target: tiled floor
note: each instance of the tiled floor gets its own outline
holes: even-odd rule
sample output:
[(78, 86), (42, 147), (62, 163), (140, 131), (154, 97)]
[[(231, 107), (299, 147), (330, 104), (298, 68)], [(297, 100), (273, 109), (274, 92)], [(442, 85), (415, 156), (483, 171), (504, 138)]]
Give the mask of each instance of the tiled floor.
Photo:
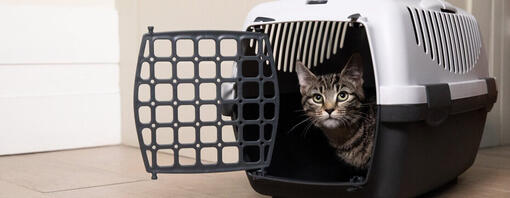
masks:
[[(112, 146), (96, 148), (0, 157), (0, 198), (7, 197), (63, 198), (76, 197), (92, 198), (97, 197), (111, 197), (132, 198), (145, 197), (149, 198), (170, 197), (264, 197), (252, 190), (243, 172), (200, 174), (178, 174), (170, 175), (160, 174), (158, 180), (151, 180), (149, 174), (145, 173), (141, 160), (139, 151), (135, 148), (123, 146)], [(441, 191), (428, 195), (433, 197), (510, 197), (510, 147), (497, 147), (499, 148), (484, 149), (480, 151), (474, 166), (465, 173), (459, 177), (458, 183)]]

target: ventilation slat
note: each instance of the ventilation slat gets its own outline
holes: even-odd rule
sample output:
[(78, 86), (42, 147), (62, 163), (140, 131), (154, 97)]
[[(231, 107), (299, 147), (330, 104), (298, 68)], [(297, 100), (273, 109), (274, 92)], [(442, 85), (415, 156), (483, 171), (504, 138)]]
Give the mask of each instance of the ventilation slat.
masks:
[(428, 11), (427, 12), (423, 12), (425, 16), (427, 27), (428, 32), (427, 33), (429, 36), (430, 50), (431, 48), (430, 53), (431, 59), (434, 60), (436, 59), (436, 52), (437, 54), (435, 39), (433, 30), (432, 21), (429, 14), (430, 14)]
[(309, 58), (308, 53), (309, 46), (308, 48), (310, 41), (310, 35), (312, 31), (314, 24), (313, 22), (308, 22), (308, 28), (307, 26), (306, 36), (304, 41), (303, 56), (303, 63), (309, 67), (311, 66), (307, 62)]
[(470, 18), (468, 17), (466, 17), (466, 24), (468, 28), (470, 37), (469, 42), (471, 46), (472, 56), (472, 64), (471, 69), (476, 63), (476, 58), (478, 54), (476, 52), (476, 46), (474, 41), (475, 39), (474, 31), (470, 21)]
[(459, 69), (462, 63), (460, 57), (461, 57), (460, 53), (461, 53), (459, 45), (459, 42), (457, 29), (455, 21), (455, 18), (450, 14), (448, 14), (449, 19), (450, 19), (453, 36), (454, 42), (453, 40), (455, 52), (454, 56), (455, 64), (454, 68), (454, 72), (458, 73), (459, 71)]
[(322, 42), (321, 46), (320, 55), (319, 63), (323, 63), (324, 61), (325, 54), (326, 52), (327, 42), (329, 31), (330, 22), (329, 21), (325, 23), (325, 25), (324, 30), (322, 36)]
[(289, 72), (292, 72), (295, 64), (295, 60), (294, 57), (297, 50), (296, 48), (297, 42), (298, 34), (300, 31), (300, 23), (295, 23), (295, 27), (293, 39), (291, 49), (291, 53), (289, 61)]
[(340, 48), (343, 48), (346, 34), (349, 23), (345, 22), (343, 26), (342, 32), (340, 40)]
[(284, 56), (285, 48), (286, 50), (286, 45), (288, 42), (286, 38), (287, 36), (288, 29), (289, 23), (284, 23), (281, 35), (280, 43), (281, 47), (279, 49), (278, 65), (281, 65), (281, 69), (284, 71), (286, 71), (286, 65), (283, 65), (283, 59), (287, 56)]
[(330, 59), (332, 51), (332, 46), (334, 34), (334, 31), (338, 23), (339, 22), (334, 22), (334, 24), (333, 22), (329, 31), (328, 42), (327, 46), (326, 59)]
[(469, 35), (467, 27), (465, 23), (465, 19), (462, 15), (460, 18), (460, 22), (465, 40), (465, 42), (466, 58), (467, 65), (466, 66), (466, 71), (469, 71), (472, 64), (472, 55), (471, 51), (472, 49), (470, 45), (469, 39)]
[(424, 49), (425, 54), (426, 53), (428, 52), (427, 48), (427, 44), (426, 43), (428, 42), (425, 42), (426, 38), (425, 40), (424, 30), (424, 26), (422, 21), (423, 21), (419, 11), (417, 10), (419, 9), (415, 9), (418, 22), (418, 25), (420, 30), (419, 32), (421, 36), (421, 39), (422, 43), (421, 43)]
[(319, 57), (319, 52), (321, 48), (322, 34), (324, 25), (324, 21), (320, 21), (322, 22), (319, 22), (319, 26), (317, 34), (317, 38), (315, 39), (315, 43), (313, 52), (314, 50), (313, 66), (317, 66)]
[(450, 47), (452, 51), (452, 56), (450, 57), (452, 61), (452, 63), (450, 66), (450, 71), (453, 72), (457, 72), (457, 48), (455, 32), (453, 30), (453, 24), (449, 14), (445, 14), (446, 20), (446, 26), (448, 27), (448, 31), (450, 36)]
[(463, 68), (464, 68), (463, 72), (465, 72), (469, 70), (468, 66), (470, 65), (469, 59), (470, 56), (468, 48), (467, 41), (468, 41), (465, 28), (462, 17), (460, 16), (458, 16), (458, 21), (462, 37), (462, 41), (464, 54), (464, 58), (463, 59), (465, 63)]
[(456, 55), (457, 60), (456, 69), (456, 73), (461, 73), (462, 65), (463, 65), (462, 58), (463, 57), (461, 43), (460, 45), (461, 40), (458, 28), (456, 21), (455, 15), (451, 14), (448, 16), (450, 16), (452, 23), (453, 26), (452, 27), (454, 31), (454, 34), (456, 46), (457, 56)]
[(422, 20), (423, 29), (425, 38), (426, 43), (425, 41), (426, 49), (427, 47), (426, 53), (430, 54), (430, 55), (433, 60), (432, 45), (431, 38), (429, 32), (429, 24), (427, 24), (427, 18), (424, 10), (423, 9), (420, 16)]
[(448, 54), (448, 65), (447, 70), (451, 72), (453, 72), (454, 59), (453, 58), (453, 49), (452, 38), (451, 40), (452, 35), (448, 18), (447, 18), (446, 14), (441, 14), (442, 16), (443, 23), (446, 34), (446, 39)]
[(428, 12), (429, 16), (433, 25), (433, 29), (435, 40), (434, 38), (436, 49), (436, 60), (438, 65), (442, 65), (442, 49), (441, 40), (441, 36), (439, 32), (439, 24), (436, 17), (435, 12)]
[[(310, 40), (310, 49), (317, 49), (315, 48), (316, 40), (316, 35), (318, 27), (318, 23), (316, 22), (315, 22), (313, 24), (312, 32)], [(308, 54), (308, 62), (305, 64), (309, 67), (311, 67), (313, 62), (312, 63), (313, 55), (314, 50), (310, 50)]]
[(333, 54), (336, 54), (337, 52), (339, 41), (339, 39), (341, 31), (342, 25), (343, 27), (343, 22), (340, 22), (337, 26), (335, 33), (335, 38), (333, 42)]
[[(259, 50), (260, 43), (259, 43), (254, 39), (250, 39), (250, 42), (253, 42), (253, 45), (255, 49), (254, 50), (255, 54), (258, 54), (259, 53), (258, 49)], [(253, 29), (253, 32), (257, 32), (256, 29), (257, 28), (259, 29), (257, 30), (262, 30), (262, 27), (264, 26), (261, 25)], [(262, 42), (261, 40), (260, 42)]]
[(283, 64), (283, 71), (287, 71), (287, 62), (288, 54), (290, 46), (290, 34), (292, 31), (294, 23), (286, 23), (284, 26), (284, 30), (282, 40), (282, 46), (280, 49), (280, 51), (279, 64)]
[(477, 43), (478, 47), (477, 48), (478, 52), (476, 53), (480, 54), (481, 52), (482, 41), (481, 38), (482, 40), (480, 33), (479, 27), (476, 21), (477, 20), (473, 20), (473, 23), (475, 27), (475, 32), (477, 36), (476, 37), (478, 41)]
[(464, 43), (466, 52), (466, 60), (467, 64), (466, 66), (466, 70), (468, 70), (470, 69), (470, 65), (472, 65), (472, 54), (471, 52), (472, 48), (470, 45), (470, 40), (469, 31), (465, 23), (465, 18), (464, 16), (460, 16), (460, 22), (465, 41)]
[[(478, 52), (477, 48), (478, 50), (477, 38), (478, 36), (476, 32), (477, 31), (474, 25), (473, 21), (471, 17), (468, 18), (471, 20), (468, 20), (468, 24), (471, 30), (471, 35), (473, 36), (472, 41), (471, 40), (473, 46), (475, 46), (474, 53), (475, 51), (475, 56), (478, 56)], [(476, 58), (475, 60), (475, 65), (476, 63)]]
[[(249, 43), (249, 47), (252, 48), (254, 44), (252, 39), (250, 39)], [(255, 28), (253, 27), (251, 27), (249, 31), (254, 32), (255, 32)]]
[(419, 37), (418, 35), (416, 18), (414, 15), (413, 11), (408, 6), (407, 10), (408, 9), (411, 19), (412, 25), (413, 28), (416, 41), (416, 44), (419, 45), (420, 45)]
[(274, 46), (275, 34), (276, 24), (271, 24), (270, 27), (270, 31), (269, 29), (270, 34), (269, 35), (269, 39), (271, 46)]
[(472, 62), (470, 70), (471, 70), (476, 63), (476, 58), (477, 54), (475, 49), (476, 49), (475, 45), (474, 44), (474, 37), (473, 30), (470, 24), (470, 20), (469, 17), (465, 17), (465, 22), (468, 30), (469, 38), (469, 43), (471, 47), (471, 54), (472, 52), (471, 60), (472, 58), (471, 62)]
[[(264, 34), (267, 35), (268, 35), (269, 31), (270, 24), (269, 26), (269, 24), (265, 24), (267, 25), (264, 25)], [(264, 47), (268, 45), (264, 45), (263, 50), (262, 48), (262, 52), (265, 56), (266, 55), (266, 51), (267, 49), (268, 48)]]
[[(275, 60), (275, 63), (277, 63), (279, 49), (278, 47), (281, 39), (278, 38), (280, 38), (280, 34), (281, 28), (283, 24), (278, 24), (277, 26), (275, 38), (275, 42), (273, 44), (274, 47), (273, 52), (273, 56)], [(281, 66), (279, 63), (277, 66), (278, 71), (279, 70), (281, 70)]]
[(446, 37), (443, 23), (440, 13), (435, 12), (437, 13), (434, 14), (438, 25), (438, 29), (440, 34), (441, 42), (442, 54), (441, 52), (442, 60), (441, 58), (442, 65), (444, 69), (447, 69), (447, 61), (448, 51), (445, 37)]
[(465, 42), (462, 41), (465, 41), (461, 26), (459, 22), (459, 18), (458, 16), (454, 16), (455, 22), (457, 28), (457, 32), (459, 43), (459, 48), (461, 53), (459, 53), (460, 55), (461, 62), (462, 64), (460, 68), (460, 73), (462, 73), (466, 70), (465, 66), (466, 68), (467, 63), (465, 58), (467, 57), (465, 49)]
[(469, 23), (472, 29), (472, 33), (474, 36), (473, 44), (477, 47), (478, 47), (478, 36), (477, 31), (478, 31), (476, 27), (475, 28), (475, 24), (472, 19), (471, 21), (470, 19)]
[(481, 38), (478, 24), (477, 23), (475, 20), (472, 21), (473, 23), (476, 35), (477, 41), (477, 45), (478, 53), (480, 53), (481, 45)]
[(303, 46), (302, 48), (304, 41), (304, 36), (306, 32), (306, 26), (307, 22), (301, 22), (302, 26), (301, 25), (301, 30), (299, 38), (299, 43), (297, 53), (296, 57), (297, 56), (296, 60), (298, 60), (302, 61), (302, 50)]

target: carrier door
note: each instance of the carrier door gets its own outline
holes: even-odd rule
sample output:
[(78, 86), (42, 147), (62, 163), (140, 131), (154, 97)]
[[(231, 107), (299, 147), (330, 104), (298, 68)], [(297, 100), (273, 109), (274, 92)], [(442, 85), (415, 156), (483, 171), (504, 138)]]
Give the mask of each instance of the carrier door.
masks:
[(278, 85), (274, 63), (267, 36), (260, 33), (224, 31), (196, 31), (155, 33), (150, 26), (149, 32), (143, 36), (137, 65), (134, 88), (134, 113), (138, 138), (144, 164), (147, 172), (151, 173), (155, 180), (157, 173), (191, 173), (228, 171), (265, 168), (269, 165), (276, 132), (279, 107), (279, 96)]

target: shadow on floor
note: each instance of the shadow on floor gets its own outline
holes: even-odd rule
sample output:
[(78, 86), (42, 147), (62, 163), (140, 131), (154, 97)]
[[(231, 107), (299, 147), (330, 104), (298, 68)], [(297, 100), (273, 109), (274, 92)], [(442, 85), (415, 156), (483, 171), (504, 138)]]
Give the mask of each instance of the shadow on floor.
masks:
[(449, 190), (455, 187), (458, 183), (458, 178), (455, 178), (455, 179), (440, 187), (435, 189), (434, 190), (422, 195), (421, 195), (416, 198), (431, 198), (436, 197)]

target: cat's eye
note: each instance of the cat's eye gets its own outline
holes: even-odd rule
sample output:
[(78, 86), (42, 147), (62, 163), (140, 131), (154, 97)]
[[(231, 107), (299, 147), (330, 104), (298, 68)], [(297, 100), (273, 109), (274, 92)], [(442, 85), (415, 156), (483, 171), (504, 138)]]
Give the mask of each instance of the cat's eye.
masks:
[(315, 103), (322, 103), (323, 102), (323, 98), (322, 95), (318, 94), (314, 94), (312, 98)]
[(339, 93), (337, 97), (337, 100), (340, 101), (344, 101), (348, 99), (349, 95), (347, 92), (343, 91)]

